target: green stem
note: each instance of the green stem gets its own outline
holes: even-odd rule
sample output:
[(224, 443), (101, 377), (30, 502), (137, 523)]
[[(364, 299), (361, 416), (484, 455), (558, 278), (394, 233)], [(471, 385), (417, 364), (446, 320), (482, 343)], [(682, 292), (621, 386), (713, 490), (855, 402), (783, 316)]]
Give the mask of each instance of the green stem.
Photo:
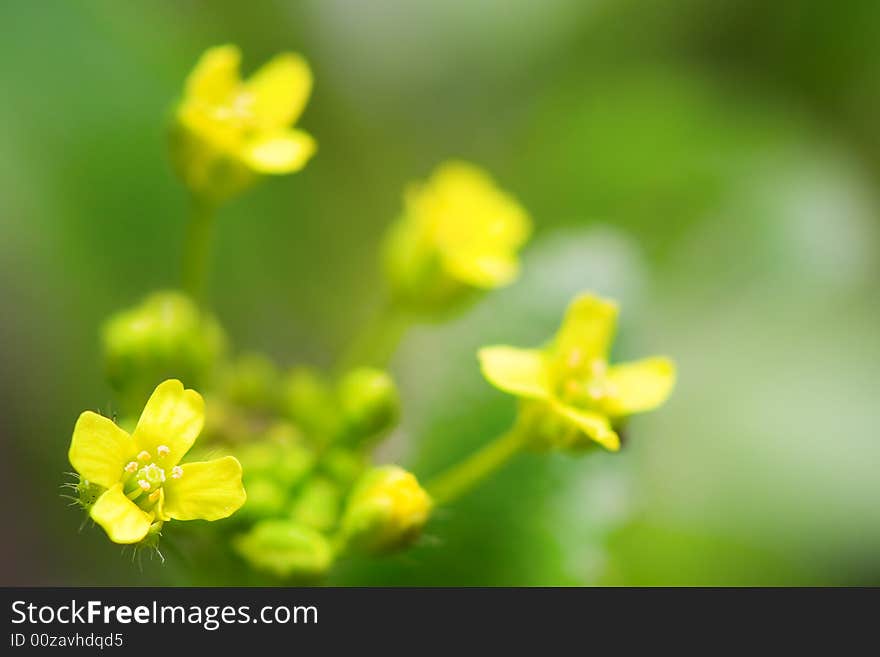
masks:
[(527, 435), (515, 427), (485, 446), (460, 463), (441, 474), (428, 484), (427, 490), (436, 504), (441, 505), (452, 502), (477, 485), (505, 464), (527, 444)]
[(337, 364), (337, 371), (341, 373), (353, 367), (364, 366), (386, 367), (412, 321), (411, 316), (394, 304), (389, 302), (373, 318), (363, 329), (344, 352)]
[(210, 256), (215, 213), (214, 206), (203, 200), (194, 198), (192, 202), (189, 221), (187, 227), (182, 266), (183, 288), (192, 298), (200, 303), (204, 303), (205, 288), (210, 261)]

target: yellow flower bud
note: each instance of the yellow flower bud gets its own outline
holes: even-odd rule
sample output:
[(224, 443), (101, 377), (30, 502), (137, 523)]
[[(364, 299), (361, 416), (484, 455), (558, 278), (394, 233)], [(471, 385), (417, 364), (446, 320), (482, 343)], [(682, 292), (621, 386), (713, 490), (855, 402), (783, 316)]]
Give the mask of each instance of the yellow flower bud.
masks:
[(291, 520), (274, 519), (261, 521), (256, 524), (246, 533), (233, 538), (233, 547), (237, 553), (256, 569), (264, 571), (281, 578), (311, 579), (323, 575), (332, 564), (333, 555), (330, 543), (321, 533)]
[(355, 548), (371, 554), (387, 553), (407, 547), (417, 539), (431, 512), (432, 501), (412, 474), (397, 466), (389, 465), (374, 468), (363, 475), (351, 493), (342, 522), (342, 534), (347, 544)]
[(102, 339), (107, 375), (112, 386), (121, 394), (124, 412), (132, 412), (141, 407), (155, 386), (164, 379), (176, 377), (202, 388), (226, 349), (226, 336), (215, 318), (203, 313), (185, 294), (171, 291), (153, 293), (135, 307), (115, 314), (103, 326)]
[(385, 371), (372, 368), (359, 368), (346, 374), (339, 383), (337, 392), (346, 428), (347, 437), (350, 442), (362, 444), (368, 439), (377, 437), (396, 423), (400, 410), (400, 401), (398, 392), (393, 380)]

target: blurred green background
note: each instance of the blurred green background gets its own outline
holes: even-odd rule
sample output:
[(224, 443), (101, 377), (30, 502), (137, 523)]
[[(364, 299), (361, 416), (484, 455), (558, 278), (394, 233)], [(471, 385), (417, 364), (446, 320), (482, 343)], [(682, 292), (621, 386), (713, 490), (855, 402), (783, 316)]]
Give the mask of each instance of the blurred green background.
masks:
[(319, 141), (319, 153), (302, 173), (263, 184), (222, 210), (210, 287), (214, 307), (239, 349), (261, 349), (286, 364), (329, 365), (381, 301), (378, 242), (400, 207), (402, 187), (448, 157), (466, 158), (485, 167), (532, 212), (536, 225), (522, 279), (449, 324), (422, 327), (409, 334), (393, 364), (405, 401), (403, 424), (379, 454), (429, 477), (505, 428), (514, 414), (514, 401), (482, 382), (473, 353), (484, 343), (538, 344), (553, 332), (572, 293), (587, 288), (620, 298), (623, 309), (617, 359), (666, 352), (679, 363), (679, 385), (668, 406), (634, 421), (621, 455), (523, 457), (473, 494), (436, 515), (419, 547), (392, 559), (341, 562), (330, 584), (556, 585), (561, 584), (880, 584), (880, 334), (880, 198), (880, 4), (874, 1), (774, 3), (751, 0), (513, 0), (240, 2), (7, 0), (0, 5), (0, 82), (0, 368), (0, 490), (4, 522), (0, 572), (1, 584), (186, 584), (177, 564), (133, 566), (96, 528), (77, 533), (81, 517), (58, 497), (71, 430), (80, 410), (113, 408), (99, 363), (98, 326), (108, 314), (178, 280), (186, 200), (168, 165), (164, 121), (188, 71), (205, 47), (231, 41), (243, 47), (247, 71), (282, 49), (301, 51), (313, 66), (317, 86), (300, 125)]

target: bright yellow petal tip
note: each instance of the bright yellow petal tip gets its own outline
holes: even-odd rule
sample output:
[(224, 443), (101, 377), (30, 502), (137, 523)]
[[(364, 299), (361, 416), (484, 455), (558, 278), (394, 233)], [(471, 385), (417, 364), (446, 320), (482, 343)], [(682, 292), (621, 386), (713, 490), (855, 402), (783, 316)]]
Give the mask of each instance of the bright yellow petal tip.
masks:
[(288, 130), (280, 132), (262, 136), (250, 142), (243, 147), (241, 156), (251, 169), (260, 173), (277, 175), (291, 173), (301, 170), (317, 150), (317, 145), (314, 139), (306, 133), (298, 130)]
[[(578, 409), (574, 407), (556, 402), (552, 404), (553, 410), (567, 420), (588, 438), (610, 451), (614, 452), (620, 450), (620, 440), (618, 435), (611, 427), (609, 419), (600, 413)], [(582, 441), (576, 441), (571, 447), (583, 447)]]
[(637, 361), (617, 365), (610, 367), (607, 376), (609, 394), (604, 406), (606, 411), (612, 416), (621, 416), (653, 410), (661, 405), (668, 399), (675, 385), (676, 375), (675, 364), (670, 359), (663, 357), (652, 357)]
[(239, 72), (241, 57), (240, 50), (235, 45), (228, 44), (210, 48), (205, 51), (188, 77), (185, 86), (185, 97), (188, 101), (213, 105), (219, 105), (225, 102), (235, 91), (241, 82)]
[(144, 408), (133, 434), (134, 441), (138, 452), (145, 451), (153, 456), (157, 455), (160, 444), (168, 448), (163, 463), (165, 467), (174, 467), (190, 448), (202, 430), (205, 418), (205, 405), (202, 396), (194, 390), (184, 388), (183, 384), (177, 379), (169, 379), (158, 385)]
[(146, 537), (153, 519), (153, 514), (146, 512), (138, 506), (124, 494), (121, 483), (115, 485), (101, 495), (90, 510), (90, 517), (105, 530), (111, 541), (122, 544), (138, 543)]
[(514, 395), (535, 399), (547, 399), (551, 394), (546, 359), (542, 351), (533, 349), (522, 349), (505, 346), (494, 346), (480, 349), (478, 354), (481, 370), (485, 378), (497, 388)]
[(276, 56), (264, 65), (245, 82), (245, 89), (253, 99), (253, 112), (261, 127), (266, 131), (279, 130), (294, 124), (302, 113), (310, 96), (313, 83), (312, 73), (308, 64), (302, 56), (294, 53), (283, 53)]
[(189, 520), (200, 519), (212, 521), (228, 517), (240, 508), (246, 502), (246, 494), (242, 481), (242, 467), (238, 460), (230, 455), (210, 461), (187, 463), (180, 466), (180, 475), (167, 481), (164, 487), (165, 492), (164, 513), (170, 518), (181, 520)]
[(619, 309), (617, 303), (591, 293), (582, 293), (569, 304), (562, 324), (556, 336), (554, 345), (557, 357), (563, 361), (562, 365), (568, 369), (576, 369), (595, 360), (606, 360), (614, 337)]
[(83, 478), (108, 489), (119, 481), (120, 475), (126, 463), (135, 452), (134, 443), (130, 436), (110, 419), (89, 410), (79, 416), (75, 426), (68, 455), (70, 463)]

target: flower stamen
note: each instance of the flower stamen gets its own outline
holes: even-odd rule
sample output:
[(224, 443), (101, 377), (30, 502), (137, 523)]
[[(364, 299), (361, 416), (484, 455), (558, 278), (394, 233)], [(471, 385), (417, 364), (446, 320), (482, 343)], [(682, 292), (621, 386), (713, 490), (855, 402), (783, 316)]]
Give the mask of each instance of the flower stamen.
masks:
[(151, 456), (149, 452), (145, 450), (142, 450), (137, 456), (137, 460), (142, 461), (149, 461), (151, 460)]

